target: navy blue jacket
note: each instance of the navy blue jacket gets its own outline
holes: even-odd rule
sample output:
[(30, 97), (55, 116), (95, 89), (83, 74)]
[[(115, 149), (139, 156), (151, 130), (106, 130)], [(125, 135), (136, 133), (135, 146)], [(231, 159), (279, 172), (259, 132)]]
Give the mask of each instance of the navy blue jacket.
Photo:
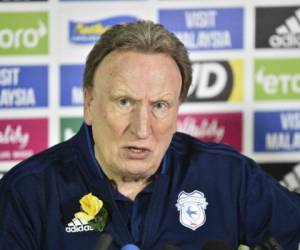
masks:
[(84, 124), (76, 136), (28, 159), (16, 166), (0, 180), (0, 250), (7, 250), (93, 250), (101, 234), (82, 222), (74, 220), (74, 213), (80, 210), (79, 199), (84, 195), (91, 192), (103, 200), (110, 217), (104, 231), (112, 236), (113, 241), (109, 249), (118, 249), (128, 243), (134, 243), (140, 246), (142, 250), (160, 249), (166, 244), (173, 244), (185, 250), (201, 249), (208, 240), (224, 240), (236, 248), (239, 244), (254, 245), (262, 244), (270, 236), (274, 238), (287, 250), (296, 250), (300, 241), (300, 199), (298, 194), (289, 192), (263, 171), (255, 162), (224, 145), (204, 143), (183, 133), (176, 133), (165, 155), (158, 172), (154, 177), (152, 183), (139, 194), (133, 203), (117, 192), (101, 171), (93, 153), (93, 141), (89, 127)]

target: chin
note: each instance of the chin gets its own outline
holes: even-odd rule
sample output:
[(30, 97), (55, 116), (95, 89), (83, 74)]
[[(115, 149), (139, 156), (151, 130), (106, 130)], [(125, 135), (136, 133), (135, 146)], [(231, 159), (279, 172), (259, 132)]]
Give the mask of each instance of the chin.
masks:
[(152, 169), (139, 168), (133, 167), (135, 168), (127, 168), (124, 173), (125, 175), (129, 177), (142, 179), (150, 177), (150, 176), (154, 174), (152, 173)]

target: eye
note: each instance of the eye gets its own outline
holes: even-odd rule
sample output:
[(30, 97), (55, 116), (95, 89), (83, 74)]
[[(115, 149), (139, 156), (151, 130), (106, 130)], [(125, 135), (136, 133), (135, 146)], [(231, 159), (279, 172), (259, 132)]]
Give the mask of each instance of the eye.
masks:
[(168, 104), (166, 102), (162, 101), (158, 101), (154, 103), (154, 108), (160, 110), (167, 109), (168, 108)]
[(127, 98), (122, 98), (118, 99), (118, 105), (124, 107), (128, 107), (130, 104), (130, 100)]
[(125, 97), (121, 97), (121, 98), (116, 99), (116, 104), (119, 111), (124, 113), (125, 111), (126, 113), (131, 111), (133, 107), (134, 103), (133, 102), (130, 98)]
[(154, 115), (158, 118), (163, 118), (168, 115), (169, 108), (169, 104), (167, 102), (163, 101), (158, 101), (153, 104), (153, 111)]

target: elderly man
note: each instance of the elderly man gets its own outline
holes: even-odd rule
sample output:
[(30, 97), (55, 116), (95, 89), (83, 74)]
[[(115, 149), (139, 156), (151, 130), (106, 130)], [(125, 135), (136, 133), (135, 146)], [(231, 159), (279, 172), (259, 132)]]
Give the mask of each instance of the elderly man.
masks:
[[(99, 242), (99, 249), (119, 249), (128, 244), (134, 244), (143, 250), (168, 249), (167, 244), (186, 250), (200, 249), (210, 240), (223, 241), (235, 248), (241, 243), (251, 246), (259, 246), (270, 240), (288, 250), (296, 250), (300, 240), (300, 198), (279, 185), (275, 180), (262, 171), (256, 163), (225, 145), (204, 143), (190, 136), (176, 132), (176, 119), (179, 107), (185, 98), (191, 82), (191, 65), (187, 52), (182, 43), (162, 26), (148, 21), (138, 22), (115, 26), (108, 30), (95, 45), (87, 59), (84, 77), (84, 123), (76, 136), (26, 160), (14, 168), (0, 181), (0, 248), (7, 250), (69, 249), (75, 250), (94, 249)], [(103, 235), (110, 235), (112, 241), (107, 243)]]

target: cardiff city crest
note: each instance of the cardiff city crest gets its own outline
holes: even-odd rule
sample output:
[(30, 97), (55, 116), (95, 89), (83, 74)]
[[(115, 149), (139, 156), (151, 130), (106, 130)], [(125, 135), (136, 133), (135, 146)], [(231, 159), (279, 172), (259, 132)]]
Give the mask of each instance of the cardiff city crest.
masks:
[(204, 224), (206, 220), (205, 210), (208, 204), (204, 195), (202, 192), (195, 190), (193, 192), (189, 193), (187, 193), (183, 191), (179, 193), (176, 205), (178, 211), (180, 212), (179, 217), (180, 223), (184, 226), (193, 230), (195, 230)]

